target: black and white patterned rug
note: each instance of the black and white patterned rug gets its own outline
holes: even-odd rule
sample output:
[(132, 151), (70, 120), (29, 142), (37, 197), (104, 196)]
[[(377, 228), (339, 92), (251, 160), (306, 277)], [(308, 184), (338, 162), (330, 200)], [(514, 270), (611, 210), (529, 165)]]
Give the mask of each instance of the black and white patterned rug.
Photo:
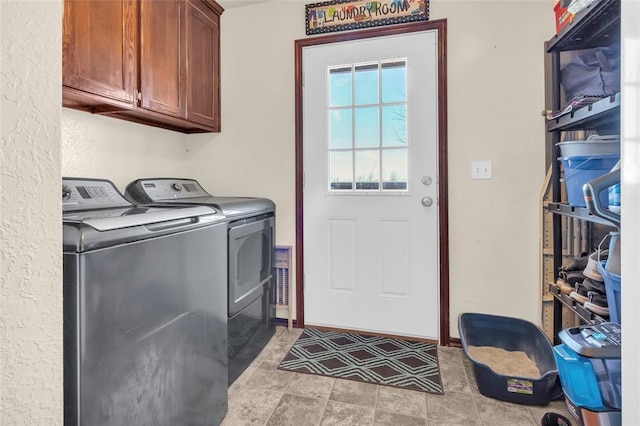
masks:
[(444, 394), (439, 371), (436, 345), (422, 342), (415, 342), (385, 337), (367, 336), (350, 333), (323, 331), (306, 328), (277, 368), (284, 370), (340, 378), (438, 394)]

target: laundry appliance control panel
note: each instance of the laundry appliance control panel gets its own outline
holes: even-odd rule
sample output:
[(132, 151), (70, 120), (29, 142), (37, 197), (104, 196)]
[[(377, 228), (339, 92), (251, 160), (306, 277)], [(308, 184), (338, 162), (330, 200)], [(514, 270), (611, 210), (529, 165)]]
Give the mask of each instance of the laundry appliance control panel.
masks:
[(152, 202), (165, 200), (184, 199), (199, 197), (208, 197), (211, 195), (205, 191), (197, 181), (189, 179), (151, 179), (147, 180), (142, 180), (137, 183), (141, 187), (145, 194)]
[(621, 347), (622, 343), (621, 334), (621, 325), (611, 322), (606, 322), (599, 324), (592, 324), (569, 328), (561, 331), (559, 336), (563, 343), (582, 356), (593, 358), (619, 358), (621, 355)]
[(111, 181), (106, 180), (79, 178), (63, 178), (62, 187), (62, 201), (63, 211), (71, 211), (95, 209), (125, 207), (131, 207), (131, 205), (119, 192)]

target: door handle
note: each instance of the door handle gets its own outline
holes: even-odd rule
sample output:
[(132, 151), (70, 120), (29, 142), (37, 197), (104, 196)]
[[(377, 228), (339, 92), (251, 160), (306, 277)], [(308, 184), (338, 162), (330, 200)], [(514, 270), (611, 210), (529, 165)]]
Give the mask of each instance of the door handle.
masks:
[(433, 199), (430, 197), (426, 196), (421, 199), (421, 202), (424, 207), (429, 207), (433, 205)]

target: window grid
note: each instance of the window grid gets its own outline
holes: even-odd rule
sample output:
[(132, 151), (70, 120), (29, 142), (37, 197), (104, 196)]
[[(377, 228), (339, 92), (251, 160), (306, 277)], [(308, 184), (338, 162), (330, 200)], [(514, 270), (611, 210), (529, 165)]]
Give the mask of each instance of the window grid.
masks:
[[(341, 193), (348, 192), (352, 193), (375, 192), (408, 192), (408, 176), (405, 176), (403, 182), (385, 182), (385, 153), (398, 152), (404, 151), (404, 170), (406, 175), (408, 171), (408, 155), (409, 143), (406, 128), (408, 103), (406, 92), (406, 73), (404, 83), (404, 100), (398, 101), (384, 102), (383, 95), (383, 68), (385, 63), (406, 68), (406, 59), (390, 61), (381, 61), (329, 67), (328, 97), (331, 97), (331, 83), (330, 76), (332, 71), (344, 72), (348, 69), (350, 73), (351, 85), (350, 104), (333, 106), (330, 98), (328, 103), (328, 118), (335, 111), (351, 112), (351, 147), (332, 147), (331, 131), (327, 132), (329, 136), (327, 161), (329, 170), (328, 177), (328, 191)], [(404, 141), (400, 140), (401, 145), (395, 146), (384, 146), (384, 126), (383, 107), (393, 107), (396, 106), (405, 106), (404, 129)], [(373, 145), (360, 147), (356, 146), (358, 125), (356, 115), (357, 111), (373, 107), (377, 108), (377, 143)], [(371, 69), (374, 65), (377, 72), (377, 103), (358, 103), (357, 96), (356, 76), (358, 69)], [(331, 153), (339, 153), (350, 154), (351, 165), (350, 182), (332, 182)], [(361, 181), (357, 173), (358, 169), (357, 162), (359, 155), (376, 150), (377, 179), (371, 182)], [(327, 124), (331, 128), (331, 118)]]

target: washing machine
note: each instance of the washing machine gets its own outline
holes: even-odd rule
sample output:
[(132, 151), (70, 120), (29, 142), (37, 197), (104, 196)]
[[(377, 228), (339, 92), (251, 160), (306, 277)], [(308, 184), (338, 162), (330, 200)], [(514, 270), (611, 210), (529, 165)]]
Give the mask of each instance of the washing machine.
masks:
[(63, 289), (64, 425), (218, 425), (227, 412), (227, 362), (226, 267), (226, 220), (219, 210), (205, 206), (177, 208), (134, 206), (107, 180), (76, 178), (64, 178), (62, 185), (63, 229)]
[(263, 198), (235, 197), (221, 197), (209, 195), (196, 180), (171, 178), (136, 179), (126, 187), (125, 196), (134, 203), (158, 205), (189, 205), (210, 206), (221, 210), (227, 219), (228, 267), (227, 292), (229, 382), (230, 386), (258, 355), (275, 333), (276, 307), (274, 256), (275, 224), (275, 205), (271, 200)]

